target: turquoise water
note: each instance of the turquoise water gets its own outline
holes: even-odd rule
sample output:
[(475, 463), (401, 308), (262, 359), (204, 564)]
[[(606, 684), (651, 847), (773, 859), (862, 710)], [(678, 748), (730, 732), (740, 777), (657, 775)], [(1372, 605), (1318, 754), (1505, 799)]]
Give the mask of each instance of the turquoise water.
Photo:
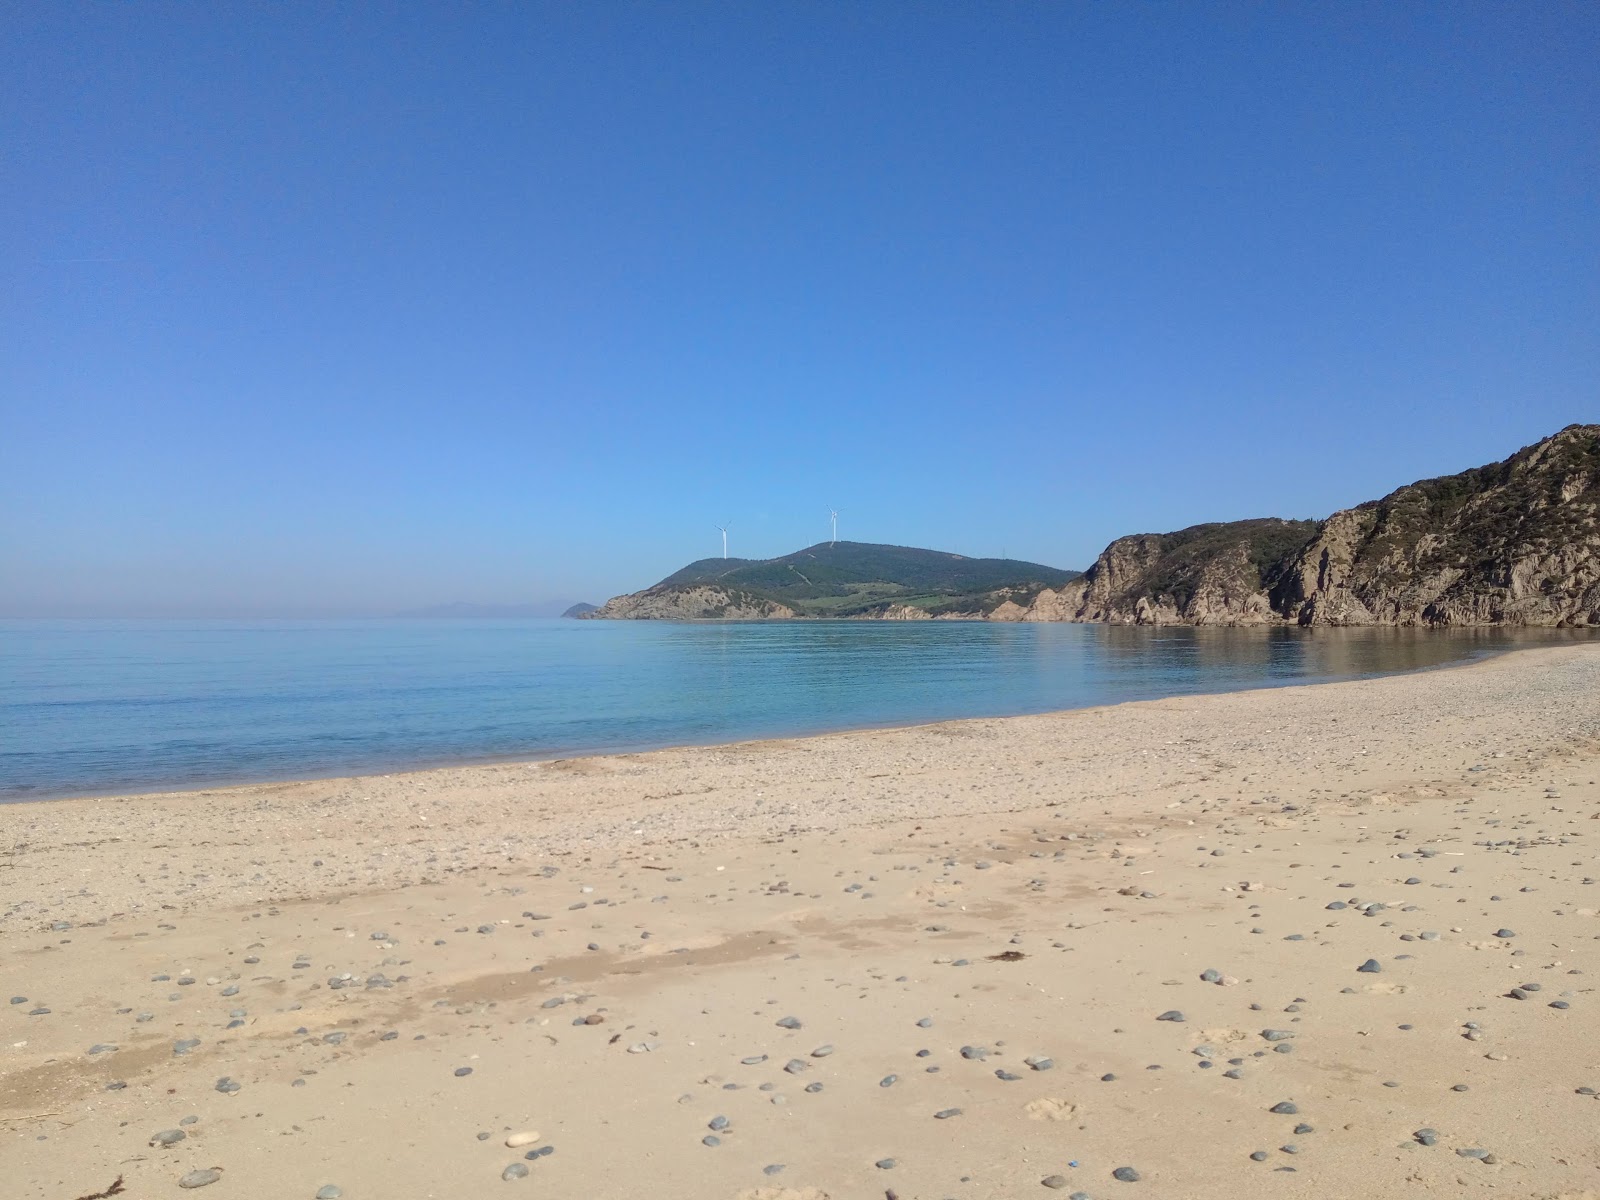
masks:
[(1578, 637), (1552, 631), (1214, 630), (966, 623), (806, 622), (744, 625), (519, 620), (0, 622), (0, 800), (8, 801), (359, 773), (520, 757), (549, 757), (1089, 706), (1135, 699), (1354, 677), (1436, 666), (1513, 647)]

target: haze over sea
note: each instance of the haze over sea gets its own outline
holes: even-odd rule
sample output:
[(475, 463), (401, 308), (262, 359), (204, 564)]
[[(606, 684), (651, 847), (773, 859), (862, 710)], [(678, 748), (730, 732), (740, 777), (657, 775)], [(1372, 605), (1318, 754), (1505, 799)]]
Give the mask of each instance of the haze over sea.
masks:
[(1446, 665), (1506, 649), (1584, 637), (1554, 630), (1262, 629), (1133, 628), (1067, 624), (828, 622), (704, 624), (538, 620), (274, 621), (0, 621), (0, 800), (13, 801), (379, 772), (500, 759), (545, 758), (1093, 706), (1132, 700), (1351, 678)]

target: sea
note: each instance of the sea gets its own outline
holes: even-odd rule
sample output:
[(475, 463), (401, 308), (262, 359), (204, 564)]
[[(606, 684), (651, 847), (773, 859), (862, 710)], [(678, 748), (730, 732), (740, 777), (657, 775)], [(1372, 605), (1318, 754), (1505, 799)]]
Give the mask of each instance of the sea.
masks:
[(1524, 646), (1569, 642), (1591, 635), (1554, 630), (1268, 629), (1127, 628), (1103, 625), (837, 621), (728, 624), (552, 620), (392, 619), (235, 621), (0, 621), (0, 802), (158, 791), (658, 748), (1097, 706), (1133, 700), (1357, 678), (1441, 667)]

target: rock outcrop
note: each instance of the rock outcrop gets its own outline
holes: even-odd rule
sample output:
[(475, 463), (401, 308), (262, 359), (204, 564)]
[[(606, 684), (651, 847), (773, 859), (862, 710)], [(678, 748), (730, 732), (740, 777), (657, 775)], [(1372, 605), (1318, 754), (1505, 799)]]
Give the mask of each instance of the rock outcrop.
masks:
[(1060, 589), (1045, 589), (1028, 605), (994, 613), (997, 618), (1027, 621), (1066, 621), (1140, 624), (1243, 625), (1281, 622), (1268, 597), (1289, 555), (1317, 532), (1317, 522), (1268, 519), (1196, 526), (1173, 533), (1132, 535), (1111, 543), (1082, 578)]
[(697, 585), (684, 588), (658, 587), (613, 598), (596, 610), (582, 615), (582, 619), (728, 620), (790, 619), (797, 615), (794, 610), (780, 603), (753, 594), (711, 585)]

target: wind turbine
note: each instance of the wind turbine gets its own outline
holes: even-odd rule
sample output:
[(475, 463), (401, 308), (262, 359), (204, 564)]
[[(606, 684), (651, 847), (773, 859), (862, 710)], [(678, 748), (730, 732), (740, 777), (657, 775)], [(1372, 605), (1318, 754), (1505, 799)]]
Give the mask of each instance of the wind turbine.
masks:
[(731, 525), (731, 521), (726, 524), (720, 525), (715, 525), (714, 528), (718, 529), (722, 535), (722, 555), (723, 559), (728, 559), (727, 531)]
[(831, 525), (831, 535), (830, 546), (834, 545), (837, 540), (837, 521), (839, 514), (839, 510), (833, 509), (830, 504), (829, 508)]

